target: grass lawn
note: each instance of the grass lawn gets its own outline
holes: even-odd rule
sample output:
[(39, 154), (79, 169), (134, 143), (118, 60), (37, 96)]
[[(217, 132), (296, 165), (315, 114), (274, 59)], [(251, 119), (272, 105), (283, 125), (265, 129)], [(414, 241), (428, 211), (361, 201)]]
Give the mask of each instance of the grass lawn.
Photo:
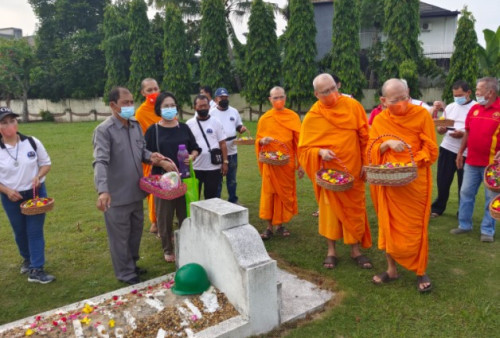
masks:
[[(370, 282), (372, 275), (385, 269), (384, 254), (377, 249), (377, 223), (370, 199), (367, 194), (369, 218), (375, 246), (365, 252), (373, 259), (374, 270), (360, 270), (349, 259), (349, 247), (342, 244), (338, 245), (340, 264), (335, 270), (324, 270), (321, 263), (326, 253), (326, 241), (317, 234), (317, 219), (310, 215), (316, 208), (310, 180), (305, 178), (298, 183), (299, 213), (288, 226), (292, 234), (289, 238), (275, 237), (266, 243), (267, 250), (285, 266), (301, 270), (304, 274), (319, 276), (339, 294), (334, 305), (312, 321), (303, 322), (271, 335), (286, 335), (293, 337), (418, 337), (425, 336), (448, 337), (500, 337), (500, 271), (499, 242), (483, 243), (479, 241), (479, 226), (484, 205), (484, 191), (480, 189), (474, 217), (474, 230), (470, 234), (455, 236), (448, 234), (451, 228), (456, 227), (457, 196), (454, 184), (445, 215), (429, 221), (429, 256), (428, 273), (435, 286), (431, 294), (421, 296), (416, 290), (416, 279), (413, 273), (400, 269), (401, 279), (388, 285), (376, 286)], [(102, 214), (95, 207), (96, 196), (93, 181), (91, 136), (97, 122), (68, 124), (44, 123), (20, 124), (20, 132), (40, 138), (52, 158), (52, 169), (48, 176), (47, 185), (49, 196), (56, 198), (56, 207), (47, 216), (45, 227), (46, 249), (46, 270), (58, 277), (54, 283), (43, 285), (26, 282), (27, 276), (19, 274), (20, 258), (13, 237), (12, 231), (4, 212), (0, 213), (0, 264), (3, 268), (0, 277), (1, 324), (126, 286), (115, 279), (108, 250), (106, 231)], [(239, 146), (238, 194), (241, 203), (250, 210), (250, 223), (260, 231), (266, 226), (258, 217), (260, 183), (254, 150), (252, 146)], [(149, 225), (147, 220), (142, 241), (140, 266), (148, 270), (146, 278), (152, 278), (174, 271), (174, 266), (163, 261), (160, 241), (148, 233)], [(256, 123), (246, 123), (255, 134)]]

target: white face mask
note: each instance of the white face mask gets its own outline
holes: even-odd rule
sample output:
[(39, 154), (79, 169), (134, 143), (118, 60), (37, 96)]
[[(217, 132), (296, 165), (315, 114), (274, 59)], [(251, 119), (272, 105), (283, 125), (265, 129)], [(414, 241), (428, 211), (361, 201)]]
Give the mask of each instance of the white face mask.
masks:
[(488, 103), (488, 99), (487, 99), (483, 96), (476, 96), (477, 101), (479, 104), (484, 106), (485, 105)]

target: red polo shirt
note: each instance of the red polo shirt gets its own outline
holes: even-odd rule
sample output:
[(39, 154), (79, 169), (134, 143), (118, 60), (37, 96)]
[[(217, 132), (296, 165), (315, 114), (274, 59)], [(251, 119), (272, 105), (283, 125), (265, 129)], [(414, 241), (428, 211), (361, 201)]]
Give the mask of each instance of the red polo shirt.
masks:
[(493, 162), (494, 156), (500, 149), (500, 97), (499, 96), (489, 108), (478, 104), (471, 107), (465, 122), (465, 128), (468, 132), (468, 139), (467, 144), (468, 154), (466, 159), (466, 163), (473, 166), (486, 166)]

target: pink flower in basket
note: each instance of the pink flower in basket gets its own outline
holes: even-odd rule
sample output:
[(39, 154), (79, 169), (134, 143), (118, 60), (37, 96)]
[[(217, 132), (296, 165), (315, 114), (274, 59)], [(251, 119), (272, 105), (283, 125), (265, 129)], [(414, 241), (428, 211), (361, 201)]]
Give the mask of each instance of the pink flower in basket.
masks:
[(174, 189), (178, 187), (181, 181), (179, 174), (176, 172), (168, 172), (164, 174), (160, 177), (159, 183), (161, 188), (165, 190), (169, 190)]

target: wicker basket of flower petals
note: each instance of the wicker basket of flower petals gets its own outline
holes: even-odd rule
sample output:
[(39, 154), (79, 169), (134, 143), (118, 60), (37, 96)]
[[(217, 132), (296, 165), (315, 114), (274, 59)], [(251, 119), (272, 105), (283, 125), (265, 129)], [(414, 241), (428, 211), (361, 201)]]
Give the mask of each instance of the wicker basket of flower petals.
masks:
[(484, 183), (487, 188), (492, 191), (498, 193), (500, 193), (500, 163), (499, 163), (495, 161), (493, 164), (487, 166), (484, 172)]
[(497, 196), (491, 201), (489, 205), (489, 209), (491, 217), (497, 220), (500, 220), (500, 196)]
[(271, 165), (280, 166), (285, 165), (289, 163), (290, 159), (288, 148), (285, 144), (275, 139), (274, 139), (268, 144), (262, 146), (259, 155), (259, 162)]
[(36, 196), (36, 190), (37, 189), (33, 188), (33, 199), (30, 199), (22, 203), (20, 207), (21, 209), (21, 213), (25, 215), (36, 215), (45, 213), (53, 209), (54, 205), (54, 199), (46, 197), (40, 197)]
[[(368, 149), (368, 166), (364, 166), (368, 183), (376, 185), (389, 186), (401, 186), (406, 185), (416, 179), (417, 175), (417, 167), (415, 163), (413, 153), (409, 145), (402, 139), (396, 135), (384, 134), (375, 139)], [(388, 137), (395, 138), (403, 142), (410, 155), (411, 161), (410, 163), (396, 162), (395, 163), (389, 162), (382, 164), (378, 164), (376, 165), (371, 163), (371, 151), (374, 144), (383, 137)]]
[[(182, 196), (186, 194), (187, 186), (184, 182), (183, 184), (178, 171), (176, 167), (176, 171), (168, 172), (162, 175), (151, 175), (140, 179), (139, 185), (141, 189), (157, 197), (162, 199), (171, 200)], [(166, 159), (172, 163), (174, 162), (167, 158)]]
[(445, 116), (442, 116), (438, 119), (434, 119), (434, 123), (436, 127), (453, 127), (455, 122), (455, 121), (450, 119), (446, 119)]
[(339, 163), (343, 170), (332, 169), (328, 169), (324, 168), (324, 161), (322, 164), (321, 168), (316, 174), (316, 184), (325, 189), (339, 192), (348, 190), (353, 187), (354, 178), (349, 172), (343, 163), (337, 157), (333, 158)]
[(245, 136), (240, 137), (236, 139), (233, 143), (237, 145), (255, 145), (255, 140), (251, 135), (247, 129)]

